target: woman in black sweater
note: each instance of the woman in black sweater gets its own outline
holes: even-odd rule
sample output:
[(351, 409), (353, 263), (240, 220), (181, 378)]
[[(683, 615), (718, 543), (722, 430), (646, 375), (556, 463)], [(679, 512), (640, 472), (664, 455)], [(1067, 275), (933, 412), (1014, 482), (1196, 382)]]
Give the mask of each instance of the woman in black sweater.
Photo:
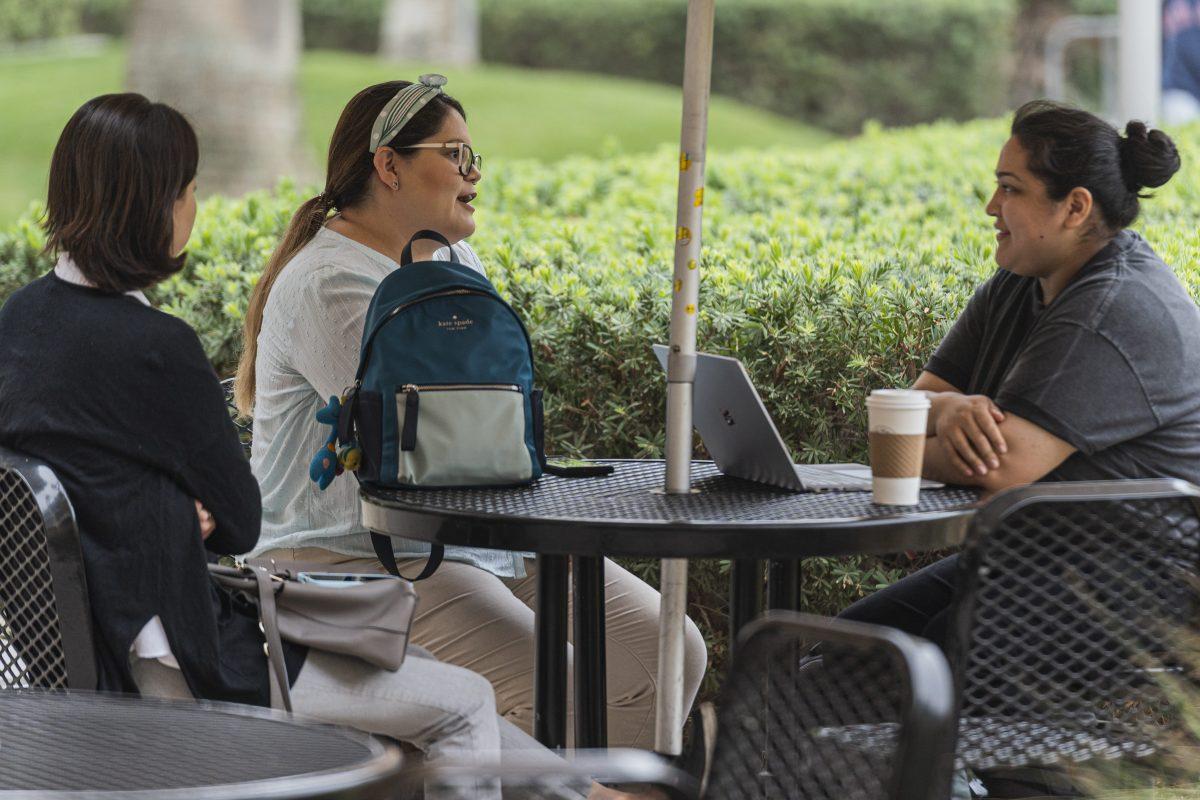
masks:
[[(150, 307), (141, 291), (181, 269), (195, 214), (196, 137), (180, 113), (135, 94), (98, 96), (77, 111), (62, 133), (51, 163), (47, 218), (48, 250), (59, 255), (55, 270), (14, 293), (0, 310), (0, 444), (48, 463), (64, 485), (77, 516), (92, 609), (100, 689), (269, 705), (267, 666), (255, 610), (213, 585), (205, 561), (250, 550), (258, 539), (261, 512), (259, 491), (226, 410), (222, 390), (194, 331), (183, 321)], [(399, 672), (386, 672), (346, 656), (289, 646), (286, 656), (295, 712), (413, 742), (433, 760), (443, 756), (487, 758), (504, 748), (537, 748), (536, 743), (497, 717), (489, 682), (470, 671), (421, 657), (409, 658)], [(467, 792), (471, 797), (499, 797), (498, 786), (487, 780)]]

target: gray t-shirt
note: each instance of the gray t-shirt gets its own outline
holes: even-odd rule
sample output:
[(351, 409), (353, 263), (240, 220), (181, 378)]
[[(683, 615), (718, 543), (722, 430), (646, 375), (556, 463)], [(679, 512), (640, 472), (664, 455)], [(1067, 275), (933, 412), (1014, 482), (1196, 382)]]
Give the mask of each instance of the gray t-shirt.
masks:
[(1001, 409), (1026, 419), (1078, 449), (1044, 480), (1074, 480), (1175, 477), (1200, 484), (1200, 311), (1170, 269), (1138, 234), (1124, 230), (1082, 268), (1072, 283), (1048, 306), (1043, 303), (1039, 282), (1001, 269), (979, 288), (925, 368), (967, 394), (989, 395)]

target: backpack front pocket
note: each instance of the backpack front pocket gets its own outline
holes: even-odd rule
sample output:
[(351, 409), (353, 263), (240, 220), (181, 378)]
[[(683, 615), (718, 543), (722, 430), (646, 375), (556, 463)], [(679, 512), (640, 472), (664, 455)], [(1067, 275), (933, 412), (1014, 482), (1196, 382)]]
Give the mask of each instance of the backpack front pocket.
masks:
[(502, 484), (527, 481), (533, 478), (532, 460), (526, 441), (526, 398), (520, 386), (513, 384), (459, 384), (405, 385), (396, 391), (398, 483), (423, 486), (461, 486)]

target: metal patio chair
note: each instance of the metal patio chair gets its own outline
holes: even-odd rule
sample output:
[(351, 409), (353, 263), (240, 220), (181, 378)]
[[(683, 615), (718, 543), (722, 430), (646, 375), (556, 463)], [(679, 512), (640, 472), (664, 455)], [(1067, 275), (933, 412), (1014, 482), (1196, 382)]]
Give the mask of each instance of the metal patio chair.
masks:
[(714, 751), (704, 776), (690, 776), (643, 751), (597, 751), (574, 756), (556, 771), (506, 758), (500, 767), (435, 766), (417, 775), (447, 782), (484, 775), (502, 778), (506, 797), (553, 797), (564, 776), (617, 783), (653, 784), (672, 797), (736, 800), (755, 798), (794, 798), (798, 800), (945, 800), (949, 795), (954, 746), (954, 695), (950, 668), (937, 646), (888, 628), (789, 612), (772, 612), (744, 629), (733, 670), (717, 704), (717, 728)]
[(974, 520), (963, 552), (950, 651), (961, 693), (958, 757), (974, 770), (1072, 764), (1093, 760), (1149, 756), (1181, 733), (1179, 686), (1188, 686), (1197, 662), (1193, 654), (1198, 593), (1197, 564), (1200, 553), (1200, 489), (1178, 480), (1141, 480), (1081, 483), (1038, 484), (1004, 492), (982, 509)]
[(718, 727), (705, 796), (713, 798), (755, 798), (945, 800), (949, 793), (954, 746), (953, 687), (949, 665), (936, 645), (889, 628), (790, 612), (771, 612), (744, 630), (731, 676), (717, 703)]
[(47, 465), (0, 447), (0, 673), (0, 689), (30, 688), (51, 689), (95, 689), (96, 677), (89, 600), (74, 511), (58, 479)]

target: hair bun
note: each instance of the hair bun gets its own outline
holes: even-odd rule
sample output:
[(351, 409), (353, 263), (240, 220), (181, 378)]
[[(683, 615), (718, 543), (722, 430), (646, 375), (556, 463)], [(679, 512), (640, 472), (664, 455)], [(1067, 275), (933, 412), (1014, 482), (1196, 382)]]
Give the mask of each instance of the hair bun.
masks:
[(1180, 169), (1181, 161), (1175, 145), (1168, 135), (1160, 130), (1150, 130), (1145, 123), (1134, 120), (1127, 124), (1124, 137), (1119, 142), (1120, 169), (1123, 180), (1129, 191), (1136, 194), (1145, 188), (1152, 188), (1164, 185)]

